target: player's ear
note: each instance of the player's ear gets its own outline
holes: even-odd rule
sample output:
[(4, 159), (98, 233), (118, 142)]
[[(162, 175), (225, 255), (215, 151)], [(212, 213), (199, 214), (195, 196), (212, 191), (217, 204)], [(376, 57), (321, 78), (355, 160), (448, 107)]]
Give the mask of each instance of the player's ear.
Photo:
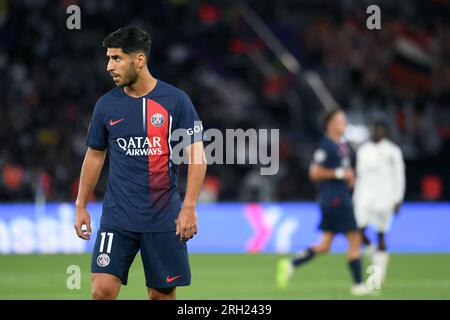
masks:
[(146, 59), (147, 59), (145, 55), (146, 54), (140, 53), (138, 53), (136, 57), (137, 61), (137, 64), (139, 68), (141, 68), (145, 66), (146, 64)]

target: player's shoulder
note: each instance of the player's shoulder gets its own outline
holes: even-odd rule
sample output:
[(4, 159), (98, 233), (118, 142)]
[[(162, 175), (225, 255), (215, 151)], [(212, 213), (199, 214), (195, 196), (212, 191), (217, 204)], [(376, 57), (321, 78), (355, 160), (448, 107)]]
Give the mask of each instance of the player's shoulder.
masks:
[(169, 95), (176, 98), (179, 101), (186, 100), (184, 99), (189, 99), (189, 97), (187, 93), (181, 89), (167, 82), (158, 79), (159, 85), (160, 93), (164, 95)]
[(318, 148), (321, 149), (328, 149), (332, 146), (333, 142), (328, 137), (324, 135), (324, 137), (323, 135), (319, 141)]
[(97, 101), (96, 105), (100, 107), (102, 107), (115, 100), (123, 98), (124, 96), (125, 95), (122, 87), (115, 87), (102, 95)]
[(373, 147), (373, 142), (370, 140), (367, 141), (361, 144), (357, 150), (358, 153), (361, 153), (368, 152), (366, 151)]
[(401, 154), (401, 150), (399, 146), (391, 140), (389, 139), (384, 139), (383, 142), (386, 146), (386, 147), (390, 149), (394, 152), (400, 152)]

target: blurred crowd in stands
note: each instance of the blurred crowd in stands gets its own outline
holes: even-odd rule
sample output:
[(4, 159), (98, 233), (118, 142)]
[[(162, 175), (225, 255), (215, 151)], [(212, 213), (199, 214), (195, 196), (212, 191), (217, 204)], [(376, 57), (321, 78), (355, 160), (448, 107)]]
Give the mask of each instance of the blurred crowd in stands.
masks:
[[(52, 201), (73, 201), (76, 196), (80, 169), (86, 149), (85, 142), (86, 132), (96, 100), (115, 85), (105, 71), (107, 60), (101, 42), (106, 35), (121, 26), (132, 24), (142, 27), (150, 33), (153, 43), (149, 65), (152, 74), (185, 90), (191, 97), (206, 128), (280, 128), (280, 172), (274, 176), (261, 176), (257, 165), (210, 165), (201, 197), (202, 201), (290, 201), (315, 199), (315, 186), (308, 180), (307, 169), (321, 132), (317, 117), (323, 106), (304, 78), (305, 71), (317, 72), (339, 105), (347, 112), (350, 124), (348, 137), (356, 147), (367, 138), (367, 125), (374, 118), (383, 118), (388, 122), (392, 138), (402, 148), (407, 168), (406, 200), (419, 201), (450, 200), (450, 29), (449, 25), (450, 3), (446, 0), (414, 1), (371, 1), (381, 7), (381, 30), (369, 30), (366, 26), (366, 2), (346, 0), (247, 1), (249, 6), (302, 66), (299, 75), (289, 72), (261, 35), (250, 26), (244, 12), (234, 1), (142, 0), (138, 1), (0, 0), (0, 144), (0, 201), (31, 201), (40, 197)], [(66, 7), (75, 3), (81, 7), (81, 30), (68, 30)], [(107, 172), (105, 167), (93, 199), (101, 199), (106, 186)], [(186, 166), (181, 166), (180, 186), (184, 185)]]

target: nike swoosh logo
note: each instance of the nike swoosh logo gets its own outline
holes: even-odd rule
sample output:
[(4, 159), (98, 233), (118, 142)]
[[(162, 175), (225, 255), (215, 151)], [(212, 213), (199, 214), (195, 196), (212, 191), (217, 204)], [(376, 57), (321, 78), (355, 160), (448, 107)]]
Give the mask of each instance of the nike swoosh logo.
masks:
[(114, 121), (111, 119), (110, 120), (109, 125), (112, 126), (113, 126), (118, 123), (124, 120), (124, 118)]
[(181, 277), (181, 275), (178, 275), (170, 278), (168, 275), (166, 278), (166, 282), (169, 283)]

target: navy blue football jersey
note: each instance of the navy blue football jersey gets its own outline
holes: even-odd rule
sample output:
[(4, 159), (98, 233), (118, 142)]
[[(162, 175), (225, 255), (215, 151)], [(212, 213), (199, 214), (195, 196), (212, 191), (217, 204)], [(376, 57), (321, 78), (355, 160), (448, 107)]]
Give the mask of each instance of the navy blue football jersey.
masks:
[[(355, 167), (355, 154), (349, 144), (345, 142), (337, 143), (325, 136), (320, 142), (318, 148), (315, 152), (313, 162), (329, 169), (335, 169), (339, 167), (346, 168)], [(341, 205), (351, 205), (351, 190), (348, 186), (346, 180), (330, 179), (319, 182), (319, 201), (322, 206), (331, 206), (335, 207)]]
[(174, 143), (171, 139), (171, 135), (175, 129), (184, 129), (191, 134), (191, 142), (201, 140), (201, 134), (192, 135), (195, 127), (197, 133), (203, 129), (196, 111), (188, 95), (181, 90), (158, 79), (155, 88), (145, 96), (135, 98), (127, 95), (122, 87), (116, 87), (104, 95), (97, 101), (88, 130), (87, 145), (92, 148), (100, 150), (108, 149), (109, 163), (109, 174), (107, 188), (104, 199), (101, 221), (101, 225), (115, 227), (134, 232), (167, 232), (176, 230), (175, 222), (181, 207), (181, 200), (177, 189), (178, 169), (171, 159)]

